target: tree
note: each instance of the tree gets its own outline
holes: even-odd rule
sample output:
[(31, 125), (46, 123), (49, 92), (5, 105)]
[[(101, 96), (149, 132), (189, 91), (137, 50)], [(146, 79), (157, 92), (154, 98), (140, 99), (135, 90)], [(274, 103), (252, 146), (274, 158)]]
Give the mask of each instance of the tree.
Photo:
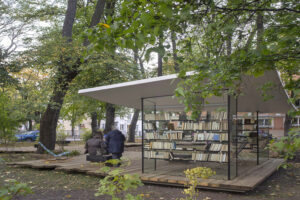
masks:
[[(40, 140), (45, 146), (51, 150), (53, 150), (55, 146), (57, 121), (58, 121), (60, 110), (63, 103), (64, 98), (71, 82), (77, 76), (80, 71), (80, 67), (82, 64), (82, 57), (72, 58), (65, 54), (61, 54), (59, 62), (57, 64), (57, 71), (55, 74), (54, 78), (56, 82), (54, 86), (53, 92), (49, 102), (46, 110), (42, 117), (41, 121), (40, 130)], [(76, 15), (77, 7), (77, 0), (68, 0), (68, 3), (62, 30), (62, 40), (63, 44), (68, 48), (72, 48), (73, 41), (72, 40), (73, 28)], [(92, 27), (98, 24), (104, 12), (105, 0), (98, 0), (89, 26)], [(87, 46), (89, 42), (85, 40), (83, 45)], [(39, 152), (43, 152), (42, 148), (39, 148)]]
[[(178, 64), (181, 70), (180, 77), (184, 80), (177, 89), (177, 95), (185, 98), (184, 102), (188, 110), (197, 111), (201, 103), (195, 97), (195, 93), (199, 94), (203, 99), (213, 95), (221, 95), (224, 88), (230, 88), (230, 92), (239, 95), (241, 79), (244, 74), (259, 76), (263, 74), (265, 70), (275, 69), (280, 71), (284, 74), (292, 71), (292, 74), (299, 73), (299, 42), (298, 38), (299, 26), (299, 4), (295, 0), (284, 1), (280, 0), (272, 1), (258, 1), (250, 2), (241, 0), (219, 1), (168, 1), (136, 1), (132, 2), (122, 1), (119, 11), (120, 15), (114, 20), (110, 30), (98, 30), (94, 32), (94, 46), (108, 50), (112, 40), (122, 48), (140, 48), (146, 44), (154, 45), (160, 43), (167, 42), (165, 37), (160, 37), (162, 30), (171, 30), (174, 39), (174, 33), (181, 38), (176, 52), (186, 59)], [(288, 80), (285, 87), (298, 92), (295, 87), (289, 87), (289, 85), (297, 85)], [(192, 76), (186, 77), (185, 72), (193, 69), (196, 73)], [(160, 50), (154, 47), (147, 52)], [(106, 37), (97, 37), (100, 33)], [(209, 82), (202, 81), (209, 78)]]

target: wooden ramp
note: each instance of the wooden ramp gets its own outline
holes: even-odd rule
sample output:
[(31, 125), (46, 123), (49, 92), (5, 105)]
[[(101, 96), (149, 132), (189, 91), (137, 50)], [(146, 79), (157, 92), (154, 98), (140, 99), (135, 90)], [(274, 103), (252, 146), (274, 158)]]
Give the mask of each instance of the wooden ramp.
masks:
[[(260, 165), (254, 167), (250, 170), (236, 178), (232, 180), (203, 179), (199, 179), (199, 188), (228, 191), (240, 192), (244, 192), (252, 190), (261, 183), (265, 180), (273, 173), (276, 171), (278, 166), (283, 163), (283, 159), (269, 159), (269, 160)], [(62, 171), (66, 172), (77, 173), (83, 173), (95, 176), (103, 177), (106, 175), (98, 170), (101, 168), (99, 163), (94, 164), (86, 161), (84, 155), (79, 156), (65, 159), (50, 159), (46, 160), (26, 161), (10, 163), (8, 164), (20, 167), (25, 167), (41, 169), (49, 169)], [(148, 184), (154, 184), (180, 187), (184, 187), (187, 182), (186, 178), (182, 176), (173, 176), (156, 173), (157, 174), (141, 173), (141, 160), (133, 160), (132, 166), (123, 167), (124, 173), (128, 173), (132, 174), (134, 173), (139, 174), (141, 179), (143, 183)], [(170, 166), (166, 166), (164, 170), (171, 170)]]

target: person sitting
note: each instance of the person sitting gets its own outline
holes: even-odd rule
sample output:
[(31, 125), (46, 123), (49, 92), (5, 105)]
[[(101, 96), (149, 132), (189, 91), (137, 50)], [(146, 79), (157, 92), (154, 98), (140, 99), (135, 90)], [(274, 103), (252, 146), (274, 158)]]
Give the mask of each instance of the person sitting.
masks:
[(85, 149), (85, 154), (90, 154), (86, 156), (87, 161), (96, 162), (106, 161), (106, 156), (103, 155), (107, 155), (107, 146), (105, 142), (103, 140), (102, 135), (103, 135), (101, 131), (97, 131), (93, 137), (86, 142)]
[(123, 151), (124, 153), (124, 147), (125, 137), (122, 133), (122, 132), (117, 129), (114, 129), (107, 134), (105, 138), (106, 139), (106, 143), (108, 147), (108, 152), (112, 154), (112, 159), (120, 159), (122, 156)]

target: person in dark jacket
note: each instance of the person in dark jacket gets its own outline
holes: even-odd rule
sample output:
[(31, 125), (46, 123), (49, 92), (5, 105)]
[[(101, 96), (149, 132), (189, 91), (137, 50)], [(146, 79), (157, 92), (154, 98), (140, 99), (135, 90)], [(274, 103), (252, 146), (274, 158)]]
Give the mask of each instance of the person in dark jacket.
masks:
[(97, 155), (106, 155), (107, 153), (107, 148), (106, 144), (103, 140), (102, 137), (102, 133), (101, 131), (97, 131), (93, 137), (94, 138), (89, 139), (86, 143), (85, 148), (85, 154), (90, 153), (88, 154), (94, 156)]
[(112, 159), (120, 159), (122, 156), (123, 151), (124, 153), (124, 147), (125, 137), (122, 133), (122, 132), (116, 129), (111, 131), (106, 135), (105, 139), (108, 147), (108, 152), (112, 154)]

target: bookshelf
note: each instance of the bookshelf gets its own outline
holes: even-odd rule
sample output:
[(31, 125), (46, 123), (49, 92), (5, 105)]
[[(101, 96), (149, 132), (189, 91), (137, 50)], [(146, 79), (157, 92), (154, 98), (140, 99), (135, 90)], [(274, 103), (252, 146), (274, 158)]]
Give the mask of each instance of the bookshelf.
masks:
[(228, 163), (228, 127), (227, 112), (223, 111), (218, 112), (212, 111), (203, 111), (198, 120), (192, 120), (188, 114), (184, 113), (185, 114), (167, 112), (163, 113), (151, 113), (145, 114), (144, 123), (144, 158), (149, 159), (177, 160), (199, 162), (213, 162)]

